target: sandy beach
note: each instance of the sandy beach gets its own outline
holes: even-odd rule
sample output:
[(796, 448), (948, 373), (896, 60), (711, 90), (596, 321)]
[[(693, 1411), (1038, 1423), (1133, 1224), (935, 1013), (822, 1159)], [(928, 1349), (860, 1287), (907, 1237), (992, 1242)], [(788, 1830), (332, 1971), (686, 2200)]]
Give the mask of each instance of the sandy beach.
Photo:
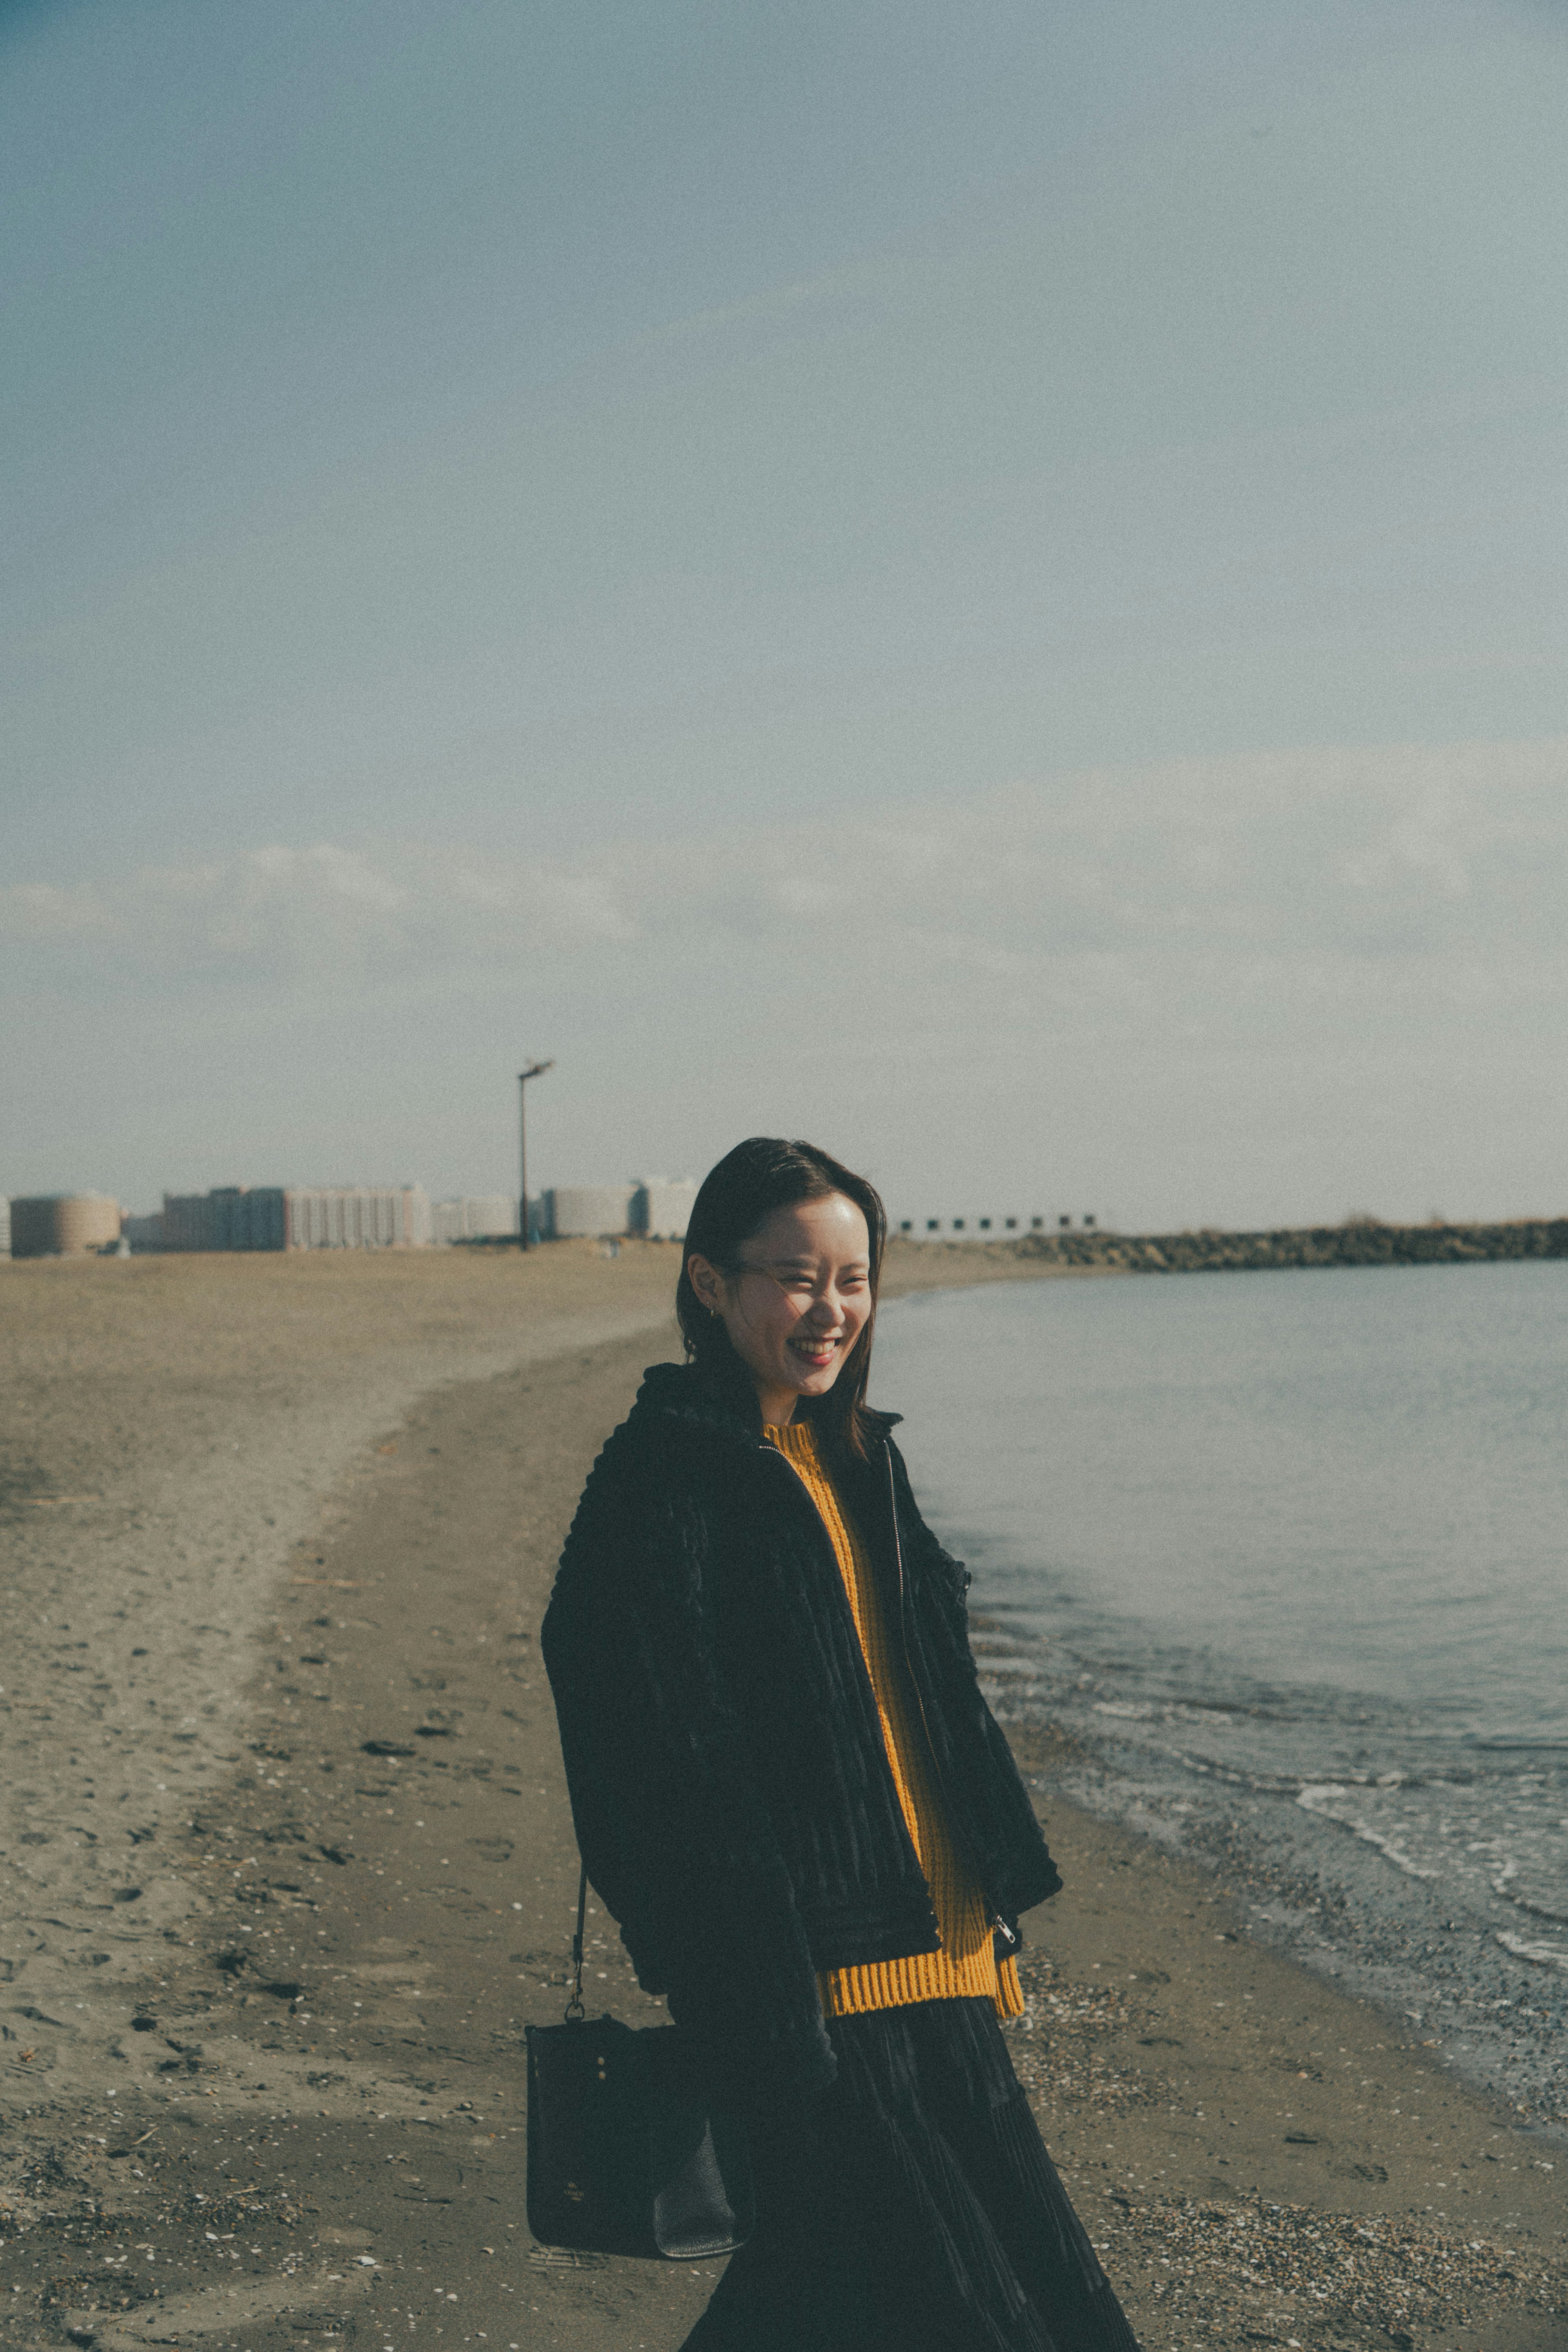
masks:
[[(712, 2269), (567, 2258), (532, 2242), (524, 2219), (521, 2025), (559, 2015), (575, 1881), (574, 1849), (536, 1633), (562, 1536), (588, 1465), (649, 1361), (674, 1353), (672, 1250), (549, 1250), (0, 1265), (0, 1515), (6, 1551), (0, 1957), (0, 2343), (237, 2347), (329, 2344), (673, 2349), (711, 2291)], [(1562, 2146), (1458, 2082), (1410, 2030), (1249, 1940), (1243, 1910), (1212, 1877), (1062, 1802), (1057, 1736), (1026, 1726), (1014, 1735), (1068, 1885), (1031, 1921), (1016, 2055), (1051, 2145), (1149, 2352), (1247, 2344), (1535, 2352), (1568, 2346)], [(1006, 1245), (895, 1250), (888, 1288), (1019, 1276)], [(594, 1914), (591, 2005), (645, 2019), (611, 1926)]]

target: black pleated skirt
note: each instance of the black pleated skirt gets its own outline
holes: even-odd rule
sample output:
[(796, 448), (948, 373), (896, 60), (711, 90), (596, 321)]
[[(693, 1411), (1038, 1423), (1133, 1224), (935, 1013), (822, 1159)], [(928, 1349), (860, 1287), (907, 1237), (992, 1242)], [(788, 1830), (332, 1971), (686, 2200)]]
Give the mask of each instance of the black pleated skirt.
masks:
[(1139, 2352), (1135, 2341), (1039, 2135), (989, 2000), (949, 1999), (828, 2021), (840, 2063), (836, 2082), (807, 2122), (754, 2117), (751, 2136), (758, 2189), (758, 2230), (735, 2257), (683, 2352)]

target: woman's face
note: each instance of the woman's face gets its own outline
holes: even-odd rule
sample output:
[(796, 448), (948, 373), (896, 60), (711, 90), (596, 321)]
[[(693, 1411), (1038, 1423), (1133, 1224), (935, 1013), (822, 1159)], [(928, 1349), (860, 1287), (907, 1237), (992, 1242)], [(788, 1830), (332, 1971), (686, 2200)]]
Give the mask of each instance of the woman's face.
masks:
[(688, 1261), (688, 1274), (699, 1301), (721, 1318), (733, 1345), (756, 1381), (765, 1422), (777, 1425), (789, 1422), (799, 1396), (819, 1396), (831, 1389), (872, 1313), (869, 1239), (865, 1215), (850, 1199), (837, 1193), (776, 1211), (741, 1247), (739, 1270), (727, 1278), (695, 1254)]

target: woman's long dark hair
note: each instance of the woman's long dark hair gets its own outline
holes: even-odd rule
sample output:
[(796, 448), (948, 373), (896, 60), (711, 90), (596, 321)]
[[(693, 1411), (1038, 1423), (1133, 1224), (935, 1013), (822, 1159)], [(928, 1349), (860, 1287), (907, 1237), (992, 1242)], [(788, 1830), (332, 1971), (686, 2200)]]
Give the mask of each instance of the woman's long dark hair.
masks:
[(872, 1312), (831, 1388), (819, 1398), (803, 1400), (803, 1408), (831, 1446), (867, 1459), (874, 1433), (865, 1402), (886, 1226), (884, 1205), (873, 1185), (817, 1147), (803, 1141), (755, 1136), (737, 1145), (711, 1170), (699, 1190), (687, 1226), (675, 1304), (686, 1354), (697, 1366), (735, 1371), (740, 1363), (722, 1321), (701, 1304), (689, 1279), (689, 1258), (698, 1255), (730, 1279), (740, 1270), (742, 1248), (776, 1210), (837, 1194), (848, 1198), (863, 1214), (868, 1231)]

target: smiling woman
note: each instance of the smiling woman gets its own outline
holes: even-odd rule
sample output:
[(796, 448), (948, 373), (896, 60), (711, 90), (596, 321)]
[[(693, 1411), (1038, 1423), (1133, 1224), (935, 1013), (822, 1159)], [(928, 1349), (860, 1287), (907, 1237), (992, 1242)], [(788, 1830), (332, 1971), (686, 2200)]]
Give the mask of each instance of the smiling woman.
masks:
[[(732, 1350), (753, 1378), (765, 1423), (789, 1424), (800, 1400), (838, 1427), (857, 1454), (865, 1455), (864, 1401), (886, 1217), (872, 1185), (811, 1148), (756, 1138), (731, 1153), (708, 1175), (688, 1223), (676, 1307), (688, 1356), (698, 1364)], [(779, 1202), (758, 1220), (759, 1201), (771, 1195)], [(802, 1184), (821, 1187), (801, 1196)]]
[(766, 1423), (783, 1425), (792, 1418), (798, 1398), (827, 1395), (873, 1315), (868, 1218), (852, 1200), (841, 1193), (775, 1211), (733, 1265), (724, 1272), (696, 1251), (687, 1255), (684, 1279), (712, 1320), (723, 1323), (728, 1339), (753, 1376)]
[(1019, 2012), (1019, 1918), (1061, 1885), (1010, 1752), (979, 1692), (963, 1603), (967, 1579), (921, 1520), (887, 1416), (865, 1402), (885, 1217), (872, 1184), (814, 1146), (753, 1137), (709, 1172), (690, 1217), (676, 1303), (689, 1362), (655, 1367), (590, 1475), (542, 1632), (582, 1857), (647, 1990), (664, 1995), (707, 2103), (746, 2119), (758, 2190), (758, 2222), (686, 2345), (693, 2352), (875, 2352), (937, 2342), (948, 2352), (1136, 2352), (1132, 2334), (1041, 2144), (996, 2021)]

